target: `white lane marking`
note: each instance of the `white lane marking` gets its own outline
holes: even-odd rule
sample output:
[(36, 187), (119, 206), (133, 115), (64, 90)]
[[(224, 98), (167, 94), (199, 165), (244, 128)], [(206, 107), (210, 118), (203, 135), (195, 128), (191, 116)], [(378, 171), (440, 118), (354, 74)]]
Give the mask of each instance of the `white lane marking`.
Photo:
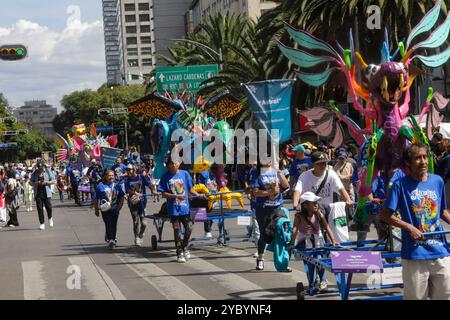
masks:
[(143, 257), (138, 257), (134, 254), (119, 253), (115, 255), (133, 271), (141, 277), (161, 294), (169, 300), (205, 300), (205, 298), (198, 294), (188, 286), (179, 280), (149, 261), (149, 260)]
[(24, 300), (41, 300), (46, 299), (46, 283), (43, 277), (43, 264), (39, 261), (24, 261), (20, 264), (22, 264), (23, 275), (24, 293)]
[(80, 267), (81, 275), (82, 287), (86, 286), (87, 290), (93, 295), (93, 299), (98, 300), (126, 300), (125, 296), (124, 296), (120, 290), (115, 284), (111, 278), (96, 264), (88, 257), (75, 257), (73, 258), (69, 258), (69, 260), (72, 265), (76, 265)]

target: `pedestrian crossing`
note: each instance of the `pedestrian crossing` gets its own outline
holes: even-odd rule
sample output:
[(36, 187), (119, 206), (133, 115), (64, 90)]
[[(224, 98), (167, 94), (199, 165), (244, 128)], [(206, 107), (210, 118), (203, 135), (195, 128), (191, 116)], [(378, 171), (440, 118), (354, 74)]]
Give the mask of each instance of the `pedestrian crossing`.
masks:
[[(151, 290), (157, 292), (162, 299), (173, 300), (202, 300), (214, 298), (225, 299), (286, 299), (286, 297), (257, 282), (262, 279), (275, 276), (287, 279), (285, 283), (290, 285), (290, 298), (295, 300), (295, 282), (291, 282), (292, 278), (289, 274), (274, 274), (271, 265), (267, 263), (268, 272), (257, 272), (253, 270), (254, 259), (244, 250), (227, 248), (207, 251), (206, 256), (202, 258), (203, 250), (191, 252), (192, 256), (190, 260), (184, 264), (175, 263), (175, 250), (159, 250), (157, 259), (152, 259), (152, 252), (128, 250), (121, 250), (104, 253), (112, 263), (101, 265), (95, 255), (78, 255), (59, 257), (58, 265), (65, 266), (70, 266), (74, 268), (60, 271), (66, 273), (66, 282), (62, 281), (62, 276), (57, 277), (58, 283), (52, 283), (57, 280), (53, 275), (55, 271), (55, 265), (50, 259), (26, 261), (21, 262), (23, 282), (23, 300), (34, 300), (59, 299), (58, 296), (65, 299), (114, 300), (129, 300), (122, 287), (130, 277), (130, 272)], [(233, 263), (239, 262), (241, 271), (237, 270), (230, 271), (220, 265), (219, 261), (215, 261), (215, 256), (223, 257), (225, 252), (230, 254), (230, 259), (237, 259)], [(79, 291), (75, 290), (77, 271), (79, 275)], [(244, 274), (252, 273), (251, 279)], [(0, 293), (0, 298), (5, 298), (4, 293)], [(193, 278), (200, 279), (193, 282)]]

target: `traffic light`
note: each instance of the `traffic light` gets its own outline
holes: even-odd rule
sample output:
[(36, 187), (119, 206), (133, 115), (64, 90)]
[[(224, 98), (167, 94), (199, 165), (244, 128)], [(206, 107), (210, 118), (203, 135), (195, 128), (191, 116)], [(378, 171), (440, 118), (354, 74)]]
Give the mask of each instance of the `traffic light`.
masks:
[(5, 60), (12, 61), (21, 60), (25, 58), (27, 56), (28, 52), (27, 48), (23, 45), (18, 44), (14, 45), (2, 45), (0, 48), (0, 60)]

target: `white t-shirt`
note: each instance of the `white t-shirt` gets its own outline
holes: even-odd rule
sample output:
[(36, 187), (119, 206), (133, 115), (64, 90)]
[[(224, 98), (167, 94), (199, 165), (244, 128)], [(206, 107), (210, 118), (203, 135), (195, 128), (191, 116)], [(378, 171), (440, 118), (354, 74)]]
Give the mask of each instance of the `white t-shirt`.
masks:
[[(324, 186), (318, 195), (322, 199), (318, 202), (325, 206), (333, 203), (333, 192), (339, 193), (340, 189), (344, 188), (344, 187), (340, 179), (334, 171), (328, 169), (328, 177), (326, 182)], [(312, 173), (314, 169), (311, 169), (301, 174), (299, 178), (295, 187), (295, 191), (300, 192), (300, 194), (310, 191), (315, 193), (321, 184), (326, 174), (326, 170), (322, 177), (317, 177)]]

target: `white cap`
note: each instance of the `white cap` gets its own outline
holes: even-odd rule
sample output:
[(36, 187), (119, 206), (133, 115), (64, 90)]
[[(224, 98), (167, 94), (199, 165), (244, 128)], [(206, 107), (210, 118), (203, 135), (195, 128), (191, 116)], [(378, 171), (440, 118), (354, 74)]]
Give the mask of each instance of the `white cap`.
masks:
[(301, 203), (306, 202), (304, 201), (316, 202), (320, 200), (322, 198), (317, 196), (312, 192), (306, 192), (301, 195)]
[(443, 139), (449, 139), (450, 141), (450, 123), (441, 123), (439, 127), (439, 134), (440, 132), (443, 136)]

